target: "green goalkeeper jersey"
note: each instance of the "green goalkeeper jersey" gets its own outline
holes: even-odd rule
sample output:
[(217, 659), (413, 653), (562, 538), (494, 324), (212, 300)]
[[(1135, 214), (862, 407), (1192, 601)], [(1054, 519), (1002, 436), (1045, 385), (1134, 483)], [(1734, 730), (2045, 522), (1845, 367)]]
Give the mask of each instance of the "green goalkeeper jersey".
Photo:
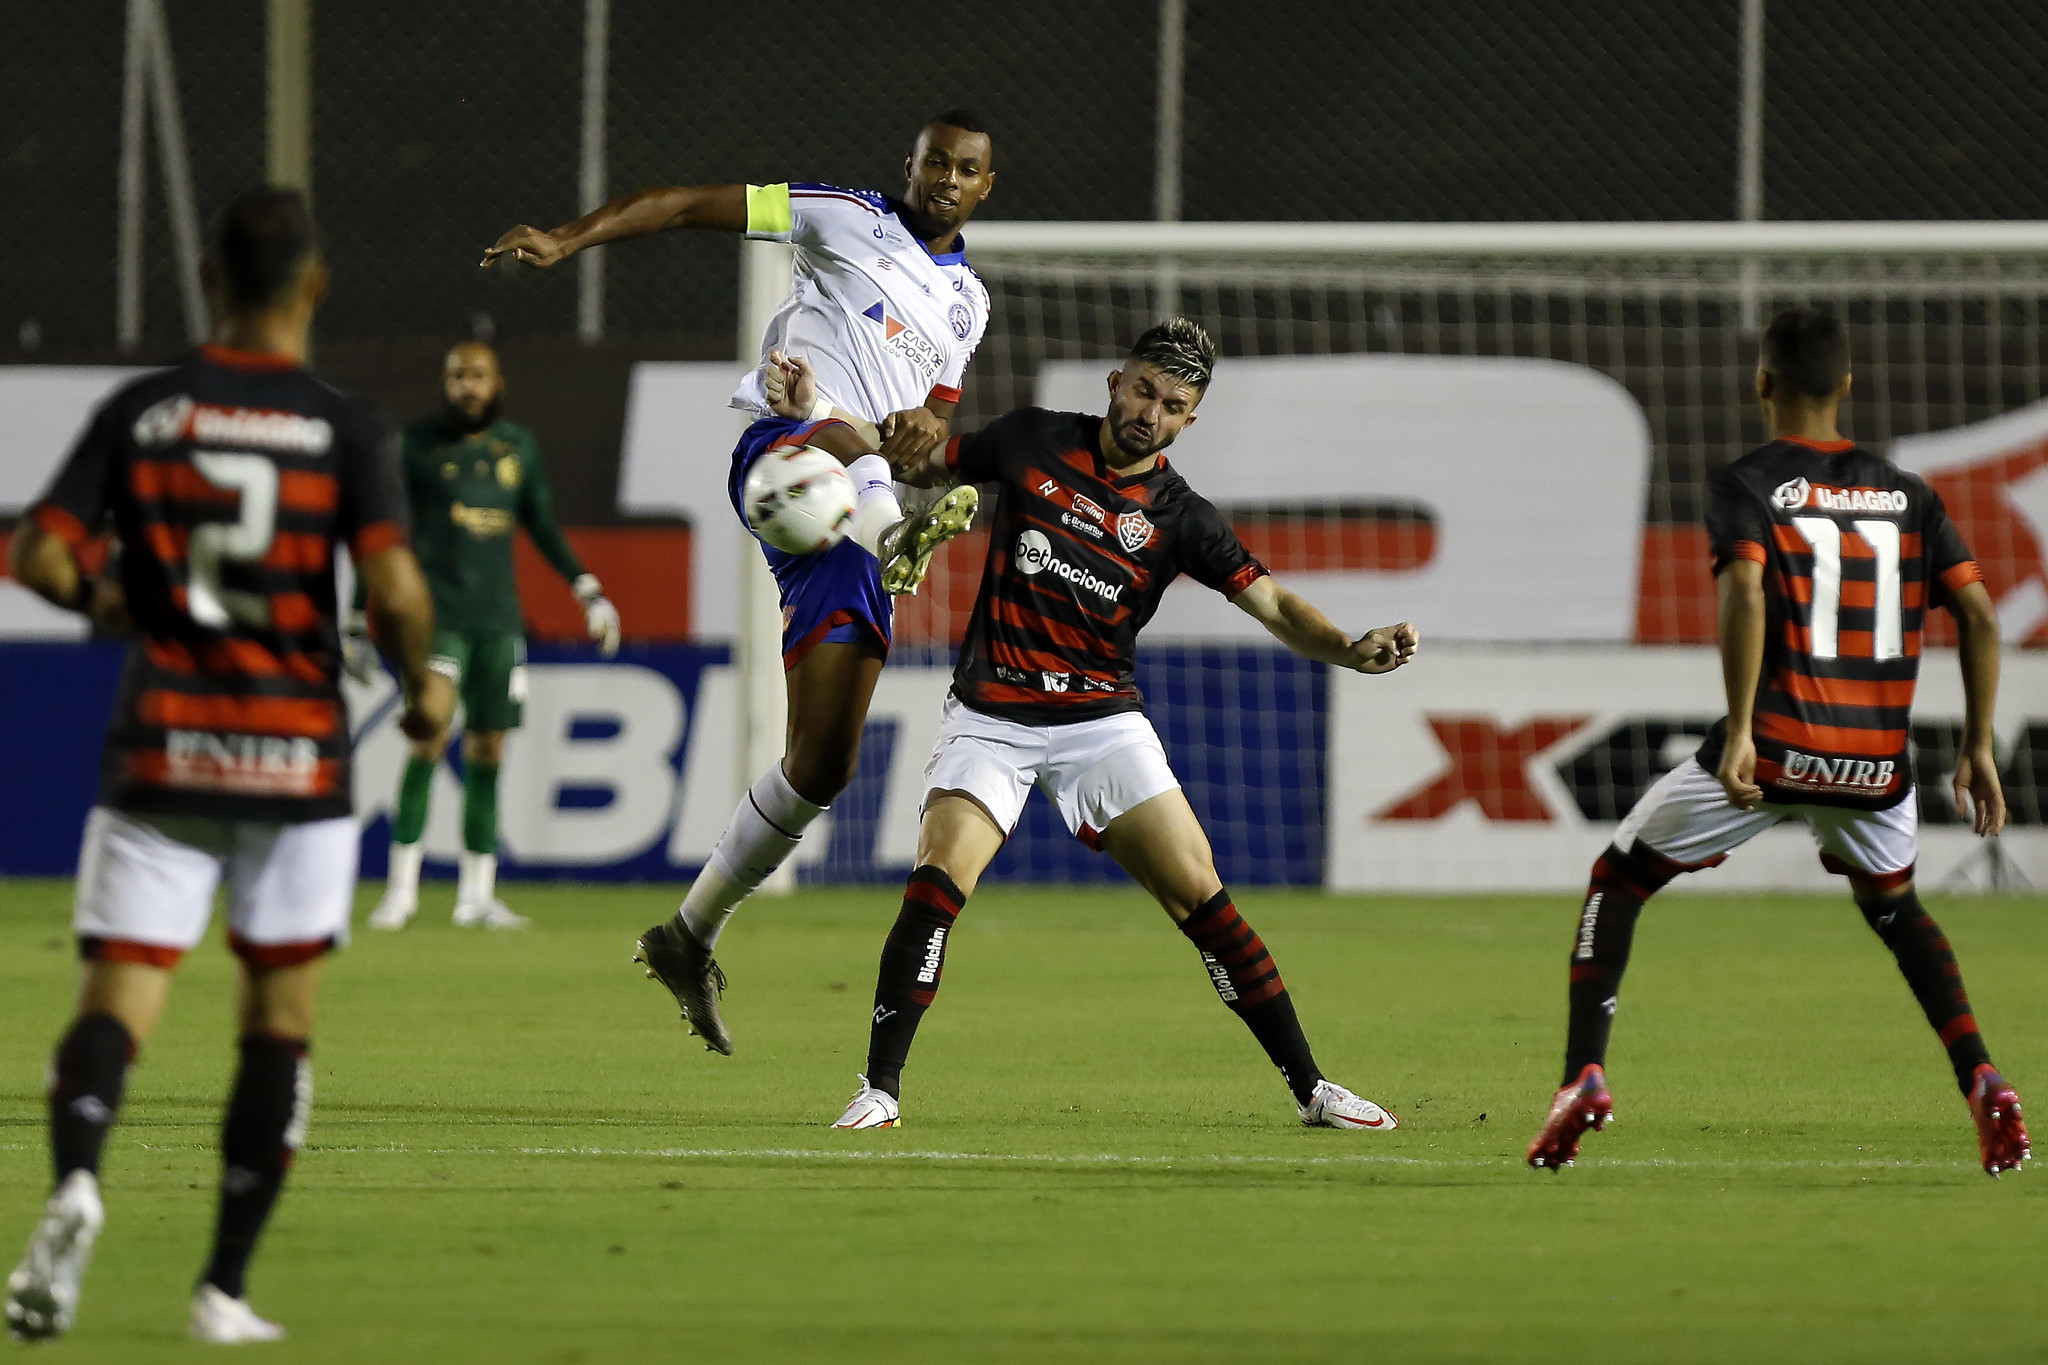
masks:
[(523, 623), (514, 569), (514, 534), (523, 525), (541, 553), (566, 580), (573, 582), (585, 569), (562, 535), (535, 439), (526, 427), (503, 418), (466, 435), (438, 416), (406, 427), (401, 439), (405, 480), (411, 508), (413, 545), (432, 593), (437, 628), (465, 632), (522, 633)]

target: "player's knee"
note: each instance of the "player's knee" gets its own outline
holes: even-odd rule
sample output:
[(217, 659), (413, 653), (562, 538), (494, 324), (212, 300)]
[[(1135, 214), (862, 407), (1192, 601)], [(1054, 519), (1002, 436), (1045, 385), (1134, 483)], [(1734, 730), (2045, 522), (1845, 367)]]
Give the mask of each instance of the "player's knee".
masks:
[(1849, 878), (1854, 899), (1873, 928), (1883, 928), (1879, 920), (1888, 919), (1893, 912), (1917, 901), (1914, 882), (1908, 876), (1902, 883), (1860, 874), (1851, 874)]
[(798, 748), (785, 760), (784, 773), (792, 788), (805, 800), (819, 806), (828, 806), (851, 783), (858, 766), (858, 743), (836, 750), (821, 746), (814, 749)]
[(505, 737), (504, 732), (483, 732), (471, 731), (464, 735), (463, 752), (465, 762), (488, 766), (501, 766)]

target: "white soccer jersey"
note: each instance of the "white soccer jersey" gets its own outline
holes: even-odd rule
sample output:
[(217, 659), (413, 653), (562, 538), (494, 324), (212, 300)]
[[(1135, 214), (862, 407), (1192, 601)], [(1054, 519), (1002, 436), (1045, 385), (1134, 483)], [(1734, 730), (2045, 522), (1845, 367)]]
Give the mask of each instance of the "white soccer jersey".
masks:
[[(806, 357), (816, 372), (819, 393), (837, 407), (875, 424), (893, 412), (923, 406), (931, 395), (957, 402), (964, 371), (983, 335), (990, 307), (986, 287), (966, 261), (964, 238), (953, 253), (933, 256), (898, 217), (896, 201), (878, 192), (806, 183), (748, 187), (748, 237), (795, 243), (793, 288), (766, 330), (760, 350), (763, 363), (770, 349)], [(770, 416), (758, 367), (735, 392), (731, 406)]]

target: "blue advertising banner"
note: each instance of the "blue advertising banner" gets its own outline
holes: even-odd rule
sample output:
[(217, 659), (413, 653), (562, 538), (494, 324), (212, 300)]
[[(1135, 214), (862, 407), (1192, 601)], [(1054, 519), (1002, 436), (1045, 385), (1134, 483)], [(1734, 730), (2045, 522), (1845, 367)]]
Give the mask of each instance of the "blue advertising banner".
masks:
[[(508, 747), (500, 784), (501, 875), (512, 878), (686, 880), (702, 865), (744, 786), (737, 758), (738, 679), (722, 646), (627, 646), (614, 661), (599, 661), (587, 648), (535, 646), (529, 659), (524, 727)], [(1220, 873), (1229, 884), (1319, 883), (1322, 877), (1327, 679), (1322, 668), (1268, 647), (1162, 646), (1142, 653), (1138, 675), (1170, 757), (1214, 841)], [(0, 874), (69, 875), (75, 868), (79, 834), (94, 795), (102, 737), (118, 677), (121, 646), (95, 643), (0, 642), (0, 760), (11, 779), (0, 793)], [(922, 776), (951, 674), (943, 659), (887, 668), (872, 705), (858, 777), (798, 850), (798, 875), (805, 882), (889, 881), (905, 875), (914, 856)], [(363, 876), (381, 877), (387, 858), (390, 812), (408, 745), (396, 728), (395, 685), (387, 678), (348, 693), (356, 728), (355, 795), (364, 830)], [(990, 875), (1015, 880), (1058, 882), (1120, 878), (1111, 861), (1073, 841), (1043, 798), (1035, 797)], [(426, 844), (430, 868), (450, 869), (461, 845), (460, 743), (454, 743), (436, 773)]]

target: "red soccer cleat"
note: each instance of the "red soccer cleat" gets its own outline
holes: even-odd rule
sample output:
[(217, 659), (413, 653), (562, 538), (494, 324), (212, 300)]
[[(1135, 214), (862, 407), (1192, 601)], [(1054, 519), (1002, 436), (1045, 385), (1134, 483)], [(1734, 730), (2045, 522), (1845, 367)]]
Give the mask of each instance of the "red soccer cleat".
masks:
[(2029, 1139), (2023, 1122), (2020, 1100), (2016, 1092), (1988, 1062), (1977, 1066), (1967, 1102), (1977, 1130), (1983, 1167), (1989, 1176), (1998, 1177), (2003, 1171), (2016, 1170), (2031, 1156)]
[(1588, 1064), (1574, 1081), (1558, 1090), (1554, 1096), (1543, 1128), (1528, 1148), (1526, 1159), (1533, 1168), (1555, 1170), (1574, 1163), (1580, 1139), (1588, 1129), (1600, 1130), (1613, 1119), (1613, 1100), (1600, 1065)]

